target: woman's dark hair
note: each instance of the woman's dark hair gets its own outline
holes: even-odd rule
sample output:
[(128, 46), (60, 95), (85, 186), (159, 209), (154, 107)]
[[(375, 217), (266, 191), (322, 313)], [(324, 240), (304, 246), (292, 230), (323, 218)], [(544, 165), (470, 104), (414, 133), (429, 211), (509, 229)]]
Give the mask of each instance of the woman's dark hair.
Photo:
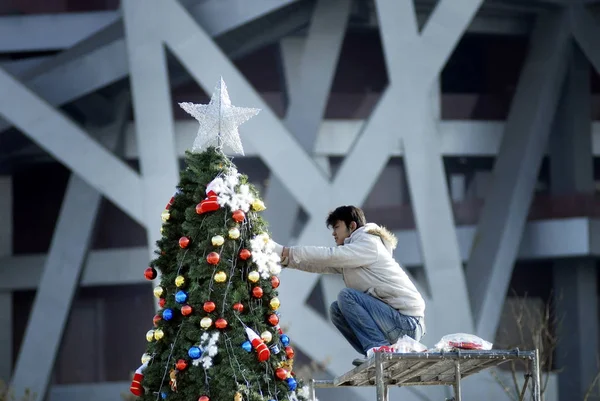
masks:
[(341, 206), (330, 212), (326, 220), (327, 227), (331, 227), (335, 225), (337, 221), (343, 221), (348, 228), (350, 226), (351, 222), (355, 222), (357, 224), (357, 228), (364, 226), (366, 223), (364, 212), (359, 208), (354, 206)]

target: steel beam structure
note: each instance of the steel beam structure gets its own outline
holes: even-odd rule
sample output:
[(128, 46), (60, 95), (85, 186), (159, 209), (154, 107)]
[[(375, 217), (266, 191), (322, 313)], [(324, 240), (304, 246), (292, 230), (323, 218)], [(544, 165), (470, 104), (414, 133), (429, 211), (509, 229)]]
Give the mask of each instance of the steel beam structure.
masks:
[[(122, 3), (125, 26), (134, 114), (136, 125), (136, 141), (139, 151), (139, 157), (142, 176), (142, 186), (143, 212), (150, 253), (149, 258), (153, 258), (156, 242), (160, 237), (161, 221), (159, 217), (169, 199), (172, 195), (178, 182), (179, 170), (177, 156), (175, 151), (172, 106), (166, 60), (162, 43), (152, 35), (148, 35), (160, 18), (160, 7), (149, 7), (139, 0)], [(157, 276), (156, 283), (160, 282)]]
[[(95, 141), (81, 128), (11, 76), (0, 69), (0, 87), (12, 96), (0, 97), (0, 115), (14, 124), (32, 140), (65, 165), (126, 212), (139, 223), (144, 224), (142, 212), (141, 181), (136, 172)], [(77, 153), (71, 150), (78, 149)]]
[(83, 39), (101, 30), (119, 19), (119, 11), (96, 11), (84, 13), (59, 13), (53, 14), (0, 16), (0, 53), (16, 53), (61, 50), (71, 47)]
[(494, 338), (518, 249), (542, 158), (553, 120), (547, 117), (554, 115), (565, 75), (567, 57), (571, 49), (570, 30), (566, 13), (562, 11), (544, 13), (539, 17), (531, 39), (530, 52), (522, 71), (516, 93), (511, 106), (502, 142), (494, 168), (494, 182), (490, 187), (478, 225), (477, 240), (473, 247), (466, 270), (477, 333), (484, 338)]
[[(11, 389), (17, 394), (24, 394), (29, 391), (33, 401), (45, 399), (56, 357), (59, 350), (64, 330), (69, 314), (73, 297), (78, 286), (81, 273), (88, 251), (88, 247), (93, 236), (94, 228), (102, 196), (96, 189), (88, 184), (75, 174), (71, 173), (50, 248), (37, 291), (11, 381)], [(111, 139), (111, 147), (114, 151), (122, 134), (129, 104), (126, 98), (120, 102), (120, 116), (117, 121), (106, 129), (106, 133)]]
[[(600, 220), (584, 218), (569, 218), (564, 219), (533, 221), (528, 223), (525, 229), (518, 254), (519, 260), (545, 260), (553, 258), (579, 258), (589, 256), (600, 257)], [(148, 283), (139, 273), (139, 266), (148, 263), (148, 247), (133, 247), (90, 251), (80, 282), (80, 286), (102, 286), (139, 284)], [(34, 290), (39, 284), (43, 266), (47, 258), (47, 254), (36, 254), (34, 255), (18, 255), (0, 258), (0, 264), (3, 268), (3, 275), (0, 281), (0, 291), (11, 290)], [(408, 267), (418, 267), (423, 265), (423, 259), (420, 252), (418, 235), (415, 230), (395, 231), (402, 248), (395, 252), (396, 259)], [(473, 244), (476, 230), (476, 226), (461, 226), (456, 228), (461, 256), (463, 263), (468, 260), (470, 250)]]
[[(129, 73), (127, 51), (125, 43), (122, 22), (117, 21), (75, 46), (63, 52), (24, 75), (18, 77), (31, 89), (53, 106), (59, 106), (77, 99), (126, 77)], [(213, 37), (218, 37), (253, 20), (283, 7), (298, 0), (267, 0), (256, 3), (250, 11), (243, 0), (208, 0), (192, 5), (189, 10), (201, 26), (206, 26), (207, 33)], [(10, 128), (12, 124), (0, 121), (0, 132)], [(235, 13), (230, 10), (246, 10), (248, 14)]]
[[(337, 66), (351, 7), (351, 0), (319, 0), (314, 10), (307, 36), (300, 46), (295, 43), (291, 43), (292, 48), (283, 51), (285, 73), (287, 84), (288, 109), (284, 121), (285, 126), (294, 136), (302, 148), (309, 154), (313, 154), (320, 125), (322, 120)], [(293, 234), (292, 230), (299, 214), (298, 205), (293, 196), (286, 190), (285, 185), (272, 174), (266, 196), (266, 201), (270, 206), (265, 213), (265, 219), (272, 222), (271, 231), (280, 242), (287, 243)], [(318, 161), (326, 175), (330, 175), (327, 160), (322, 159)], [(301, 50), (300, 58), (290, 53), (294, 51)], [(286, 46), (285, 41), (281, 46)]]
[[(13, 313), (12, 288), (0, 290), (0, 379), (6, 383), (10, 380), (12, 368), (13, 345), (13, 327), (12, 323)], [(0, 257), (5, 258), (12, 256), (13, 232), (13, 202), (12, 179), (10, 176), (0, 176), (0, 221), (3, 221), (0, 225)]]
[[(495, 157), (498, 153), (499, 148), (506, 130), (504, 122), (496, 121), (460, 121), (440, 121), (438, 127), (440, 154), (445, 157)], [(365, 124), (364, 120), (324, 120), (321, 126), (314, 153), (317, 158), (336, 157), (342, 157), (351, 149), (353, 144), (359, 136)], [(193, 121), (175, 121), (175, 143), (178, 156), (183, 157), (185, 151), (193, 141), (197, 131), (197, 123)], [(125, 141), (125, 159), (135, 159), (139, 157), (135, 136), (135, 123), (128, 125)], [(593, 122), (592, 127), (592, 151), (595, 156), (600, 156), (600, 122)], [(255, 157), (260, 156), (259, 150), (251, 143), (245, 141), (244, 148), (246, 157)], [(396, 157), (404, 155), (404, 149), (397, 147), (390, 150), (390, 156)]]
[[(598, 305), (597, 272), (596, 259), (588, 258), (562, 259), (554, 262), (553, 275), (556, 316), (560, 322), (556, 328), (556, 335), (559, 340), (556, 351), (556, 363), (561, 372), (558, 374), (560, 399), (593, 399), (586, 396), (595, 378), (598, 368), (597, 358), (599, 349)], [(581, 193), (593, 194), (595, 190), (593, 160), (591, 152), (591, 126), (590, 64), (578, 46), (573, 46), (567, 77), (555, 119), (550, 141), (551, 193), (558, 195)], [(597, 390), (589, 392), (592, 397), (598, 394)]]
[(572, 30), (573, 36), (593, 66), (597, 73), (600, 73), (600, 52), (598, 44), (598, 38), (600, 38), (600, 22), (583, 4), (576, 4), (568, 7), (568, 12), (570, 13)]

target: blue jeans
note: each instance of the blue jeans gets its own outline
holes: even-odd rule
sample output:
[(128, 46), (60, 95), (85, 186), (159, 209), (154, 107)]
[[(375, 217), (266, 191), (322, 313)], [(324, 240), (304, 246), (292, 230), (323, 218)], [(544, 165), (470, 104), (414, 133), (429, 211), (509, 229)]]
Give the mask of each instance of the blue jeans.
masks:
[(368, 294), (349, 288), (344, 288), (339, 294), (337, 300), (331, 304), (330, 311), (332, 322), (354, 348), (364, 356), (370, 348), (394, 344), (401, 336), (406, 335), (420, 342), (423, 333), (417, 318), (404, 315), (384, 302)]

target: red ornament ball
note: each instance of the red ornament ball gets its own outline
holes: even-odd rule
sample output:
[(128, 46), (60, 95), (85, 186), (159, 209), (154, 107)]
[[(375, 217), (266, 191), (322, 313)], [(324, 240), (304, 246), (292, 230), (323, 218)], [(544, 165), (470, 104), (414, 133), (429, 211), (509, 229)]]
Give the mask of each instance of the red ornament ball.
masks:
[(278, 379), (283, 380), (285, 380), (287, 377), (288, 373), (285, 369), (281, 368), (277, 368), (275, 372), (276, 375)]
[(262, 288), (257, 286), (252, 289), (252, 295), (256, 298), (260, 298), (263, 296), (263, 292)]
[(239, 256), (242, 260), (246, 260), (250, 258), (252, 256), (251, 252), (247, 249), (242, 249), (239, 254)]
[(202, 395), (204, 396), (199, 397), (198, 401), (210, 401), (210, 398), (208, 396)]
[(245, 213), (241, 210), (237, 210), (233, 212), (232, 217), (236, 222), (241, 223), (245, 218)]
[(275, 314), (270, 314), (268, 318), (269, 323), (274, 326), (278, 324), (279, 322), (279, 317)]
[(222, 329), (226, 328), (228, 324), (226, 320), (224, 318), (220, 318), (216, 320), (215, 325), (218, 329)]
[(193, 311), (192, 307), (188, 305), (185, 305), (181, 308), (181, 312), (183, 316), (187, 316), (191, 314)]
[(244, 308), (243, 304), (238, 302), (233, 305), (233, 309), (239, 313), (242, 313), (244, 309)]
[(159, 305), (162, 309), (165, 306), (166, 302), (165, 298), (160, 298), (158, 302)]
[(183, 249), (187, 248), (187, 245), (188, 247), (190, 241), (189, 238), (184, 236), (179, 239), (179, 246)]
[(276, 276), (272, 276), (271, 279), (271, 284), (274, 289), (278, 288), (280, 284), (280, 281), (278, 277)]
[(176, 364), (176, 366), (177, 370), (181, 371), (186, 369), (187, 365), (186, 361), (182, 359), (179, 359)]
[(162, 318), (162, 317), (158, 314), (153, 317), (153, 323), (156, 328), (158, 326), (158, 322), (163, 319)]
[(153, 280), (157, 277), (157, 273), (155, 269), (152, 267), (147, 267), (149, 268), (145, 269), (144, 275), (147, 280)]
[(216, 265), (219, 263), (220, 259), (220, 255), (216, 252), (211, 252), (207, 255), (206, 259), (208, 263), (212, 265)]
[(293, 358), (295, 354), (293, 348), (290, 346), (286, 346), (285, 349), (286, 355), (288, 359), (292, 359)]
[(204, 303), (203, 308), (205, 312), (210, 313), (215, 310), (216, 306), (214, 302), (210, 301), (208, 301)]

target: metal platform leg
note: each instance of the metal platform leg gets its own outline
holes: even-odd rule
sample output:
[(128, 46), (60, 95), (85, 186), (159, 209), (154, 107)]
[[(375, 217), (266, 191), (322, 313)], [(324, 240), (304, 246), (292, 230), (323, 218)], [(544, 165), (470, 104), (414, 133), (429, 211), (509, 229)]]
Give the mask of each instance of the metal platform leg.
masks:
[(461, 388), (461, 376), (460, 363), (457, 359), (457, 361), (455, 361), (455, 378), (454, 391), (455, 395), (454, 400), (457, 401), (462, 401)]
[(375, 366), (376, 378), (375, 376), (376, 384), (377, 401), (388, 401), (388, 387), (385, 383), (384, 377), (383, 354), (379, 352), (375, 354)]
[(316, 400), (315, 379), (311, 379), (309, 382), (309, 400), (312, 401)]
[(541, 401), (540, 375), (539, 351), (537, 348), (535, 351), (535, 356), (532, 365), (532, 397), (533, 401)]

